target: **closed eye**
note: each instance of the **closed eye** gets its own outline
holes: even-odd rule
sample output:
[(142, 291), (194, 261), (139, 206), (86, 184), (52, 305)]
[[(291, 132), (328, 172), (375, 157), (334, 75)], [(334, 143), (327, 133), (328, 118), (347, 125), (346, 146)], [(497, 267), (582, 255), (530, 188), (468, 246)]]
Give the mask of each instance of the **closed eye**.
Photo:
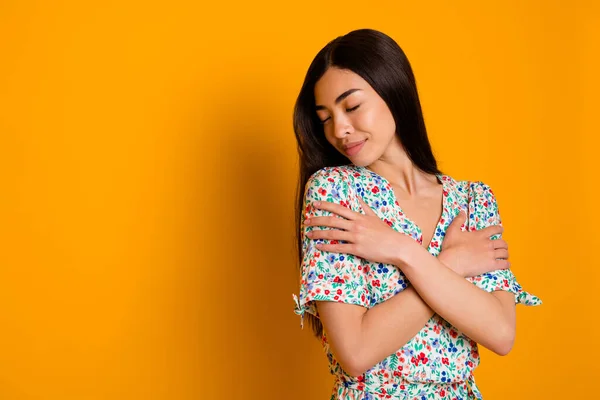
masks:
[[(359, 108), (360, 107), (360, 103), (359, 105), (354, 106), (356, 107), (348, 108), (347, 107), (346, 112), (352, 112)], [(320, 120), (320, 123), (323, 124), (324, 124), (332, 118), (330, 117), (329, 117), (324, 120)]]

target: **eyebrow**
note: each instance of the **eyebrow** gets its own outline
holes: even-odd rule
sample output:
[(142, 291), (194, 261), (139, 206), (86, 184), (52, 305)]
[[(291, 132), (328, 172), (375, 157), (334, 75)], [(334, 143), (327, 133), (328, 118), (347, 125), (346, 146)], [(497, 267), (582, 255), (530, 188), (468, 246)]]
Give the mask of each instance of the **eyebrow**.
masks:
[[(350, 89), (346, 91), (337, 97), (335, 101), (335, 104), (338, 104), (346, 98), (353, 93), (357, 91), (359, 91), (362, 89), (355, 88), (354, 89)], [(316, 105), (315, 109), (317, 110), (321, 110), (325, 109), (325, 106), (320, 105)]]

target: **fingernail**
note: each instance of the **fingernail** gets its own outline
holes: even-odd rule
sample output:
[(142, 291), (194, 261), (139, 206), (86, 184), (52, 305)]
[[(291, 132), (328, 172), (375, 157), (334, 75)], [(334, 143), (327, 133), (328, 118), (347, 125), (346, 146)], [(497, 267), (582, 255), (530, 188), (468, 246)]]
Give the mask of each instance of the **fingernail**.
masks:
[(321, 202), (319, 201), (317, 201), (315, 202), (314, 203), (315, 206), (320, 206), (321, 204)]
[(309, 225), (310, 224), (310, 220), (311, 219), (307, 218), (304, 223), (305, 225)]

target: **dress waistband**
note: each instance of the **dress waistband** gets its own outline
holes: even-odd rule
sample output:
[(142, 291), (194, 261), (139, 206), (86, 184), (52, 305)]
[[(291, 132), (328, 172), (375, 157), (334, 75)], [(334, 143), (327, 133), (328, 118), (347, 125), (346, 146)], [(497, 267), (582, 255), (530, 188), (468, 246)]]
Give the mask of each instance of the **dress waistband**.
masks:
[(409, 381), (400, 377), (395, 380), (365, 382), (364, 378), (360, 377), (356, 379), (345, 379), (339, 376), (336, 382), (336, 387), (341, 387), (348, 390), (352, 390), (394, 399), (397, 398), (401, 399), (408, 398), (412, 395), (416, 396), (424, 393), (428, 393), (434, 390), (439, 391), (445, 387), (447, 391), (456, 390), (460, 387), (472, 394), (474, 398), (481, 398), (477, 394), (479, 393), (474, 380), (474, 376), (471, 374), (462, 381), (458, 382), (419, 382)]

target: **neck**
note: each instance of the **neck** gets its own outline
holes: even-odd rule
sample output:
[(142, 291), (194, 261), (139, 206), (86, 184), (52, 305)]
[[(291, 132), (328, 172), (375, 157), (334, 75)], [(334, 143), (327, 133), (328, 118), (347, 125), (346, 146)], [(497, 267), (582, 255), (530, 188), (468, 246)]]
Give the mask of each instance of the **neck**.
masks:
[(387, 150), (381, 157), (367, 167), (374, 172), (388, 180), (392, 185), (406, 192), (407, 195), (411, 196), (419, 193), (419, 191), (430, 189), (433, 184), (438, 184), (436, 177), (426, 173), (415, 166), (401, 146), (395, 146)]

